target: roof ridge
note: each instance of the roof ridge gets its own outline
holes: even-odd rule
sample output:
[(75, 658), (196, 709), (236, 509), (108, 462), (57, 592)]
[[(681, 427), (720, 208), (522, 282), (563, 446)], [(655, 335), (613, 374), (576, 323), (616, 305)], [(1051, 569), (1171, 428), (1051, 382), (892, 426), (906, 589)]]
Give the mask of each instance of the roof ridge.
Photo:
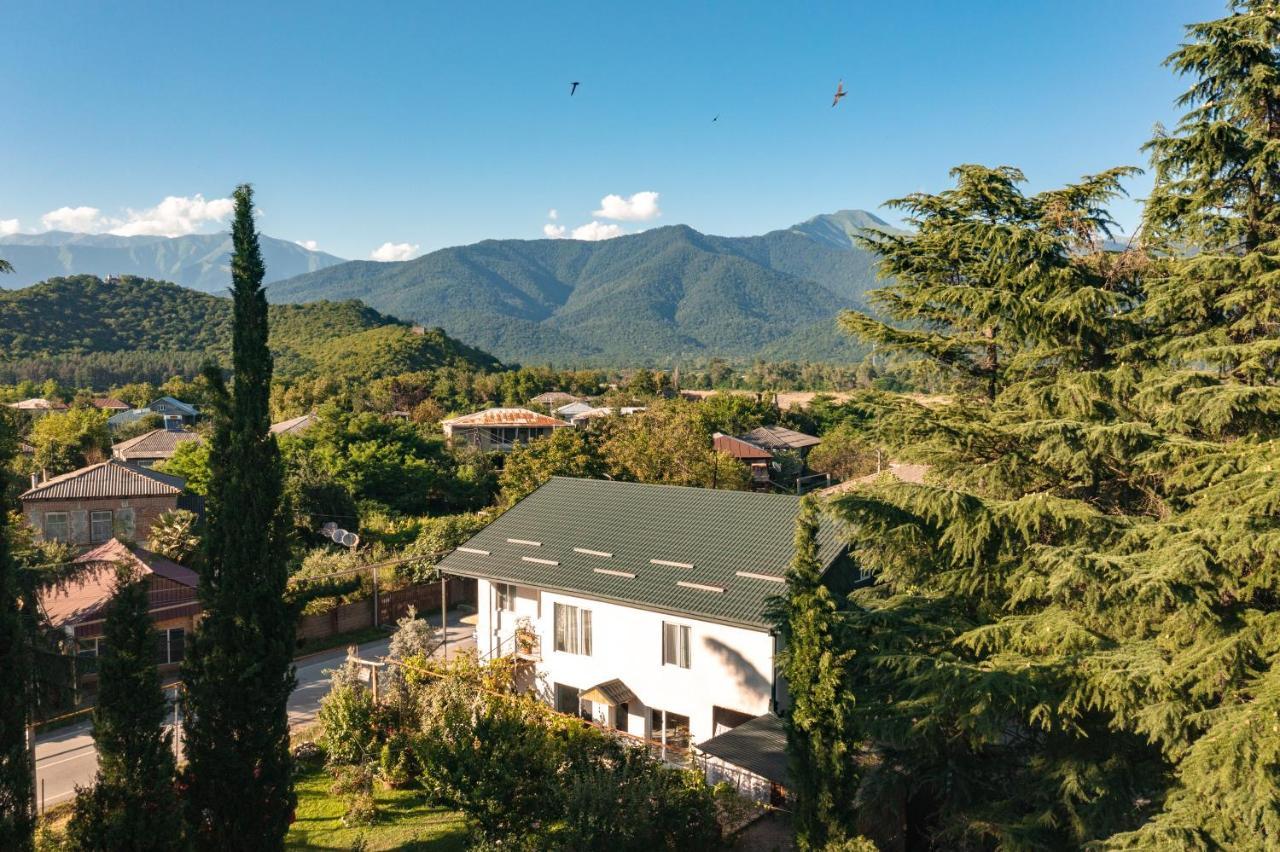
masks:
[(674, 489), (686, 492), (705, 492), (709, 494), (726, 495), (738, 495), (753, 499), (782, 499), (799, 502), (801, 496), (785, 493), (706, 488), (701, 486), (682, 485), (667, 483), (645, 483), (620, 480), (554, 475), (548, 481), (559, 480), (577, 482), (607, 483), (614, 485), (648, 489)]

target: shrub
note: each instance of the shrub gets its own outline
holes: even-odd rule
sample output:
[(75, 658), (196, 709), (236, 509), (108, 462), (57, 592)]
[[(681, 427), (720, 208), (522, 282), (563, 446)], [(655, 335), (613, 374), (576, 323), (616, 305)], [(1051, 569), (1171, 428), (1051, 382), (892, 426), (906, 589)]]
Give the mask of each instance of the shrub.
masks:
[(388, 787), (397, 788), (407, 786), (416, 774), (417, 766), (412, 749), (412, 741), (408, 734), (399, 731), (392, 734), (382, 746), (379, 757), (379, 776)]
[(335, 766), (331, 770), (334, 780), (330, 791), (332, 795), (341, 799), (344, 805), (343, 824), (349, 827), (366, 826), (375, 822), (377, 818), (377, 805), (373, 793), (373, 773), (368, 765)]
[(379, 753), (378, 738), (377, 712), (370, 692), (361, 685), (341, 682), (340, 677), (336, 677), (331, 691), (322, 701), (318, 716), (321, 732), (317, 742), (326, 751), (328, 762), (333, 765), (350, 765), (371, 763)]

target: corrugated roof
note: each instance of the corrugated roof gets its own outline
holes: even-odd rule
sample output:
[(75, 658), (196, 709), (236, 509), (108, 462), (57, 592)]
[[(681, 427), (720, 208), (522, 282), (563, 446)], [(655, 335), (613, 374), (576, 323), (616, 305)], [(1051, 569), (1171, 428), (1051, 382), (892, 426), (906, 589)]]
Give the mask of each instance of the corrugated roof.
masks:
[(17, 402), (9, 403), (7, 407), (25, 411), (42, 411), (65, 410), (69, 407), (66, 404), (56, 400), (51, 401), (43, 398), (32, 398)]
[(297, 434), (304, 431), (316, 422), (317, 416), (313, 413), (309, 413), (289, 419), (272, 424), (268, 430), (274, 435)]
[(821, 443), (822, 439), (779, 426), (762, 426), (739, 437), (753, 444), (770, 449), (800, 449), (817, 445)]
[(785, 787), (790, 785), (786, 748), (787, 741), (784, 723), (778, 716), (771, 712), (750, 720), (726, 732), (697, 745), (697, 751), (718, 758)]
[(540, 394), (531, 399), (529, 403), (549, 406), (558, 405), (581, 401), (582, 398), (565, 392), (554, 391)]
[(192, 405), (179, 400), (171, 396), (162, 396), (156, 400), (152, 401), (148, 407), (151, 408), (160, 403), (165, 403), (177, 409), (184, 414), (188, 416), (193, 416), (199, 413), (196, 407)]
[(133, 565), (143, 574), (154, 574), (195, 590), (199, 584), (196, 572), (152, 552), (136, 547), (131, 547), (114, 538), (74, 558), (74, 563), (98, 566), (87, 568), (64, 584), (40, 592), (40, 606), (55, 628), (100, 617), (104, 606), (110, 601), (116, 576), (116, 567), (121, 561)]
[(929, 469), (926, 465), (891, 462), (887, 469), (858, 478), (845, 481), (821, 490), (822, 496), (836, 496), (866, 484), (872, 483), (883, 477), (888, 476), (905, 483), (914, 484), (922, 484)]
[(54, 477), (19, 495), (22, 500), (52, 499), (59, 500), (177, 495), (182, 491), (184, 480), (115, 459), (107, 461)]
[(582, 691), (580, 697), (593, 702), (610, 704), (615, 707), (624, 704), (640, 704), (639, 699), (621, 679), (612, 679)]
[(108, 410), (125, 411), (131, 409), (130, 405), (120, 400), (113, 398), (92, 398), (91, 403), (95, 408)]
[(523, 408), (492, 408), (470, 414), (444, 420), (441, 424), (453, 427), (479, 426), (486, 427), (567, 427), (571, 425), (567, 422)]
[(190, 441), (199, 441), (203, 439), (198, 433), (165, 429), (157, 429), (113, 445), (112, 450), (114, 456), (127, 461), (133, 459), (167, 459), (173, 456), (178, 445)]
[(765, 460), (773, 458), (773, 454), (769, 450), (737, 437), (717, 432), (713, 437), (713, 446), (717, 451), (729, 454), (735, 458), (744, 459), (756, 459)]
[[(506, 512), (440, 563), (445, 572), (568, 592), (591, 598), (759, 629), (768, 628), (764, 613), (767, 599), (784, 590), (781, 579), (793, 556), (794, 524), (801, 500), (797, 496), (556, 477)], [(844, 549), (829, 521), (820, 530), (820, 558), (828, 567)]]

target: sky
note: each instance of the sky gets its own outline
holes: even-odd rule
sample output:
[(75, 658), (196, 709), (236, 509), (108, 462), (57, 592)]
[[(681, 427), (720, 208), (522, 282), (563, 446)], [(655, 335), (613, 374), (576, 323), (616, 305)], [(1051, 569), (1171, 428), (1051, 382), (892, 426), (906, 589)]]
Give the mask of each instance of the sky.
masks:
[[(1184, 23), (1223, 16), (1221, 0), (935, 0), (790, 4), (777, 2), (511, 3), (60, 2), (2, 0), (5, 42), (0, 52), (0, 234), (51, 229), (164, 235), (225, 230), (231, 189), (241, 181), (254, 183), (262, 232), (348, 258), (398, 259), (487, 238), (606, 237), (674, 223), (721, 235), (759, 234), (842, 208), (866, 209), (895, 221), (883, 202), (912, 192), (945, 190), (950, 167), (964, 162), (1019, 166), (1035, 192), (1117, 165), (1147, 165), (1141, 148), (1158, 122), (1176, 123), (1175, 98), (1187, 85), (1160, 64), (1182, 39)], [(1150, 177), (1135, 178), (1113, 213), (1129, 229), (1137, 222)], [(839, 79), (850, 93), (834, 109), (830, 102)]]

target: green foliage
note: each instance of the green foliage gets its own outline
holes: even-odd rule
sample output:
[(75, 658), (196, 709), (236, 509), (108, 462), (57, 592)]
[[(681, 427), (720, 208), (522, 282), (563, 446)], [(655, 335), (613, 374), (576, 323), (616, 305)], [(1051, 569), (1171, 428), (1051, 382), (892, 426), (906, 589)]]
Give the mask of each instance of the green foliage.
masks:
[(773, 425), (777, 423), (779, 411), (767, 398), (757, 398), (742, 394), (717, 393), (706, 398), (699, 405), (699, 412), (708, 430), (733, 435), (742, 434), (763, 425)]
[(869, 442), (863, 430), (851, 424), (842, 424), (822, 435), (823, 442), (810, 451), (807, 462), (811, 469), (820, 473), (828, 473), (837, 481), (853, 479), (876, 472), (879, 459), (877, 448)]
[(210, 493), (211, 481), (211, 446), (208, 440), (198, 441), (192, 440), (182, 442), (177, 445), (171, 458), (154, 466), (157, 471), (180, 477), (185, 481), (185, 489), (192, 493), (206, 496)]
[(349, 676), (342, 678), (335, 676), (333, 687), (322, 701), (318, 716), (321, 733), (316, 742), (325, 750), (330, 765), (365, 765), (378, 758), (380, 747), (378, 737), (377, 712), (370, 692)]
[(190, 566), (201, 545), (201, 540), (197, 530), (199, 519), (194, 512), (184, 509), (174, 509), (160, 513), (151, 525), (148, 549), (180, 564)]
[[(0, 683), (5, 684), (6, 699), (0, 702), (0, 848), (22, 851), (32, 848), (35, 820), (33, 804), (33, 780), (26, 744), (27, 725), (35, 698), (32, 687), (33, 596), (29, 594), (28, 576), (19, 566), (11, 549), (11, 515), (6, 513), (0, 517)], [(6, 420), (0, 419), (0, 464), (11, 458), (14, 441)]]
[(264, 272), (253, 220), (251, 189), (246, 185), (236, 189), (232, 270), (234, 311), (232, 357), (235, 385), (229, 394), (216, 368), (205, 374), (212, 399), (213, 432), (210, 438), (210, 486), (207, 498), (205, 554), (198, 591), (205, 612), (183, 665), (186, 688), (186, 808), (193, 841), (198, 848), (281, 848), (296, 800), (292, 790), (286, 705), (293, 688), (294, 609), (285, 597), (288, 574), (287, 520), (283, 508), (283, 471), (275, 438), (268, 433), (272, 358), (268, 348), (268, 311), (261, 284)]
[(585, 433), (575, 429), (562, 429), (554, 430), (550, 436), (518, 446), (508, 455), (498, 480), (501, 491), (501, 501), (504, 506), (512, 505), (535, 490), (554, 476), (599, 478), (604, 471), (604, 464), (595, 445)]
[(28, 440), (35, 449), (33, 463), (36, 468), (48, 472), (51, 476), (71, 471), (83, 466), (105, 460), (109, 456), (111, 440), (107, 425), (108, 412), (90, 408), (73, 408), (65, 412), (53, 412), (39, 417), (33, 425)]
[[(111, 431), (110, 436), (113, 443), (119, 443), (164, 427), (165, 423), (163, 416), (155, 413), (149, 413), (139, 419)], [(149, 399), (154, 400), (157, 396), (153, 396)], [(150, 400), (141, 404), (146, 405)]]
[(370, 826), (376, 821), (378, 814), (376, 802), (373, 795), (373, 772), (367, 764), (333, 765), (331, 769), (334, 779), (330, 793), (342, 801), (344, 809), (342, 820), (346, 826)]
[(74, 810), (68, 829), (68, 848), (74, 850), (167, 850), (184, 848), (182, 817), (174, 786), (175, 768), (170, 734), (163, 729), (168, 710), (155, 665), (155, 638), (149, 613), (149, 581), (121, 567), (104, 624), (105, 651), (98, 665), (99, 689), (91, 726), (98, 757), (98, 769), (93, 788), (78, 790)]
[[(163, 281), (124, 276), (109, 283), (92, 275), (51, 279), (21, 290), (0, 292), (0, 348), (12, 381), (57, 373), (79, 386), (98, 387), (143, 378), (158, 383), (173, 375), (195, 377), (202, 361), (212, 357), (226, 364), (233, 314), (232, 300), (189, 290)], [(354, 300), (271, 306), (272, 346), (282, 377), (311, 373), (337, 376), (354, 381), (453, 364), (492, 368), (498, 363), (485, 353), (457, 342), (436, 328), (416, 335), (409, 327)]]
[(622, 417), (610, 418), (605, 425), (599, 450), (609, 473), (616, 478), (640, 482), (745, 490), (749, 485), (749, 470), (738, 461), (711, 448), (711, 433), (700, 415), (697, 404), (676, 400), (657, 401), (645, 411)]

